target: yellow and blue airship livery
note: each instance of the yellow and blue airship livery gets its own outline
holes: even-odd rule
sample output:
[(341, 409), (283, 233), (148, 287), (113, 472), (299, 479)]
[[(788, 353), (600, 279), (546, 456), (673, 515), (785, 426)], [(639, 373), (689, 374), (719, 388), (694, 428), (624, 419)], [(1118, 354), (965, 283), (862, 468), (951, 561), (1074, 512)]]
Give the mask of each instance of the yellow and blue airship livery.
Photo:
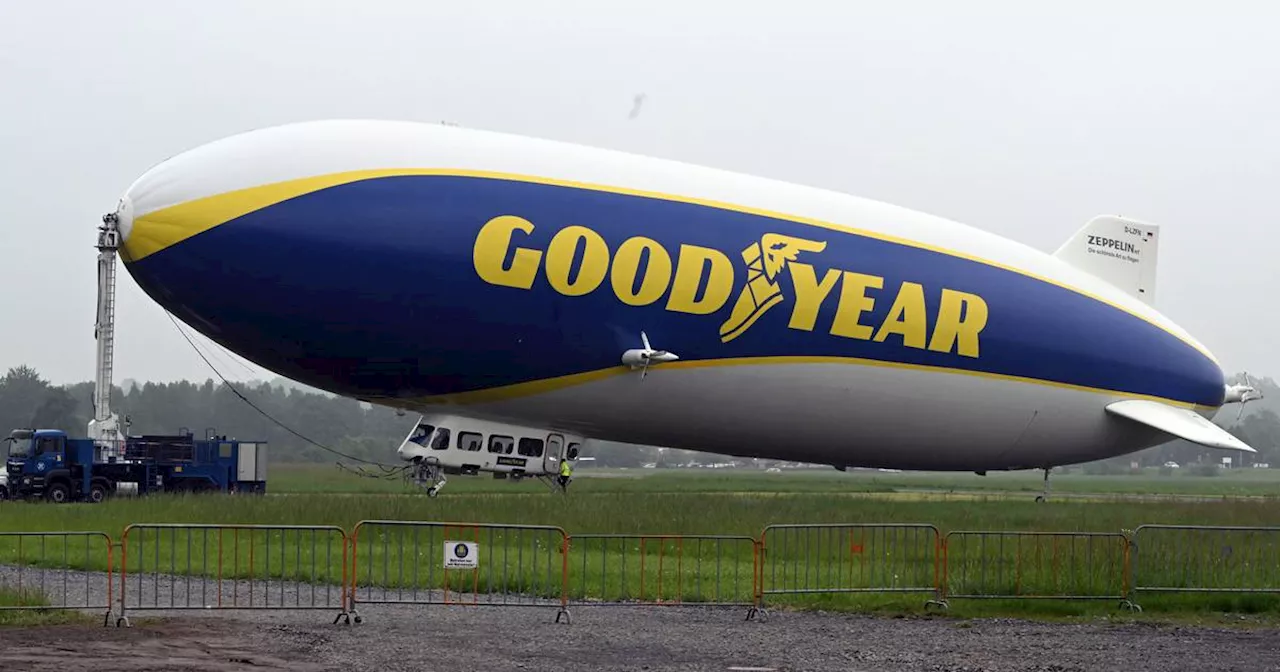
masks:
[[(268, 370), (338, 394), (418, 410), (449, 406), (453, 412), (558, 428), (594, 438), (848, 465), (976, 470), (1039, 467), (1129, 452), (1179, 436), (1226, 448), (1249, 449), (1206, 420), (1231, 398), (1221, 370), (1209, 351), (1150, 306), (1156, 227), (1119, 218), (1093, 221), (1054, 256), (952, 222), (855, 197), (670, 162), (545, 141), (424, 124), (337, 121), (290, 125), (234, 136), (161, 163), (135, 183), (120, 203), (126, 268), (148, 295), (187, 324)], [(642, 331), (653, 346), (679, 355), (639, 374), (619, 360), (624, 351), (639, 347)]]

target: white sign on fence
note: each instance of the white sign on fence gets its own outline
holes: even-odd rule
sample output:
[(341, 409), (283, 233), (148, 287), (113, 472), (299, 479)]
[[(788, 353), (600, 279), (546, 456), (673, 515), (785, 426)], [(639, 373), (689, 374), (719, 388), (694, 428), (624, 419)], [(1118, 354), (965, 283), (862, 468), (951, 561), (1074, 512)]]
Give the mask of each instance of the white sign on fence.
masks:
[(478, 544), (473, 542), (444, 541), (444, 566), (447, 570), (460, 568), (473, 569), (478, 566)]

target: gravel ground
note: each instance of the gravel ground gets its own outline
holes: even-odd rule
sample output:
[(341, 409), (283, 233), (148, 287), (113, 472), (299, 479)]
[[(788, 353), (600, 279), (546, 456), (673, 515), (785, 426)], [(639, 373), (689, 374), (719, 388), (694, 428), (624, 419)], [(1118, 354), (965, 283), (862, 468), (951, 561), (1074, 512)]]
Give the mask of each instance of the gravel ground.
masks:
[[(1163, 670), (1280, 670), (1280, 631), (1273, 629), (1223, 629), (1127, 624), (1045, 624), (1006, 619), (880, 618), (841, 614), (773, 612), (767, 621), (744, 622), (744, 609), (633, 607), (571, 607), (572, 624), (555, 624), (556, 608), (520, 608), (363, 605), (361, 625), (333, 625), (338, 609), (315, 611), (259, 611), (131, 612), (132, 628), (102, 628), (100, 624), (0, 629), (0, 670), (299, 670), (383, 671), (388, 670), (731, 670), (735, 669), (968, 672), (988, 671)], [(92, 587), (101, 575), (70, 572), (66, 580), (70, 603), (84, 599), (86, 582)], [(183, 590), (168, 591), (169, 577), (147, 577), (165, 601), (185, 597), (185, 578), (178, 581)], [(312, 587), (284, 585), (284, 597), (310, 595)], [(15, 568), (0, 568), (0, 583), (13, 583)], [(58, 573), (54, 579), (60, 599), (63, 584)], [(275, 586), (269, 593), (276, 602), (281, 594)]]
[(1206, 629), (1139, 625), (1054, 625), (1005, 620), (892, 619), (812, 613), (775, 614), (767, 622), (744, 622), (741, 610), (634, 608), (579, 608), (570, 626), (553, 624), (555, 609), (448, 608), (388, 606), (367, 608), (363, 625), (332, 625), (326, 616), (313, 612), (223, 612), (140, 620), (127, 629), (80, 626), (0, 629), (0, 669), (9, 670), (249, 670), (522, 670), (526, 671), (629, 670), (731, 670), (735, 669), (968, 672), (988, 671), (1165, 670), (1280, 670), (1280, 639), (1275, 631)]

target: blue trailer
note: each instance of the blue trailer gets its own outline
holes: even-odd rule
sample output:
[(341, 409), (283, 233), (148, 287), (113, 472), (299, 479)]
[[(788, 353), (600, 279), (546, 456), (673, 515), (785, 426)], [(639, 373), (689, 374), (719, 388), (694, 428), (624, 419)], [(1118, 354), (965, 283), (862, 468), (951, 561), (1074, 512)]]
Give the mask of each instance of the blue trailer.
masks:
[(19, 429), (9, 434), (6, 467), (9, 495), (15, 499), (43, 499), (51, 502), (84, 501), (98, 503), (119, 492), (122, 486), (137, 492), (140, 496), (159, 492), (180, 493), (214, 492), (262, 494), (266, 488), (266, 442), (236, 440), (212, 435), (197, 440), (190, 432), (160, 436), (136, 436), (117, 441), (71, 438), (63, 431)]

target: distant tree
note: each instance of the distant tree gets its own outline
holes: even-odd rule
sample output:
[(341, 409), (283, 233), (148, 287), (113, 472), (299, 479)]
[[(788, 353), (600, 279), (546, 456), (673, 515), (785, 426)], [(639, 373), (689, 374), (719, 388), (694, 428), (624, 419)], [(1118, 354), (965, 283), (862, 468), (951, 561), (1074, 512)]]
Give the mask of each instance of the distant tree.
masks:
[(21, 427), (30, 427), (34, 419), (35, 411), (41, 407), (50, 388), (48, 383), (32, 368), (24, 365), (9, 369), (5, 376), (0, 379), (0, 424), (0, 433), (7, 435), (9, 430)]
[(1255, 455), (1249, 457), (1248, 463), (1267, 463), (1280, 467), (1280, 432), (1280, 416), (1269, 409), (1263, 409), (1245, 416), (1238, 427), (1234, 432), (1236, 436), (1259, 452)]
[(36, 409), (29, 424), (32, 428), (53, 429), (59, 429), (73, 436), (83, 434), (87, 429), (87, 419), (77, 415), (76, 402), (65, 388), (50, 388), (45, 393), (43, 403)]

